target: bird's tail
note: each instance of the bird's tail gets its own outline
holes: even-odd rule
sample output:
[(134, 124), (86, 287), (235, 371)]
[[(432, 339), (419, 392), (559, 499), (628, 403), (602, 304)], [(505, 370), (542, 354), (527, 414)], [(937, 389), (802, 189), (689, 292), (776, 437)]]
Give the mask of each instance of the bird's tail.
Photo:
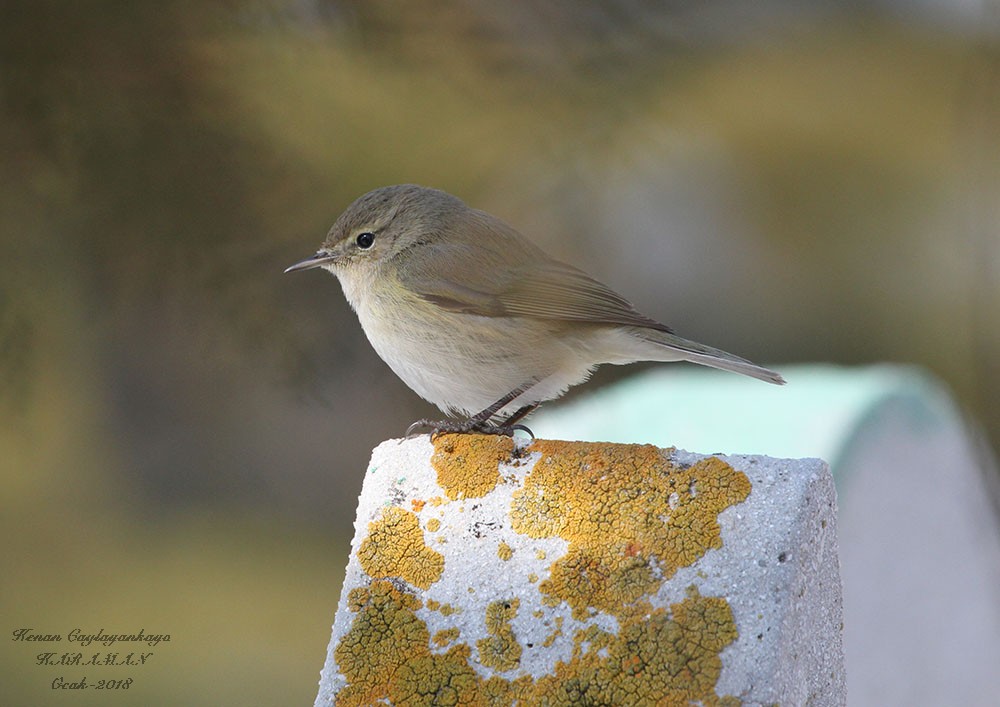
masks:
[(666, 348), (671, 352), (665, 354), (663, 360), (682, 360), (746, 375), (770, 383), (782, 385), (786, 382), (779, 373), (755, 364), (747, 360), (722, 350), (692, 341), (667, 332), (644, 328), (636, 332), (642, 339)]

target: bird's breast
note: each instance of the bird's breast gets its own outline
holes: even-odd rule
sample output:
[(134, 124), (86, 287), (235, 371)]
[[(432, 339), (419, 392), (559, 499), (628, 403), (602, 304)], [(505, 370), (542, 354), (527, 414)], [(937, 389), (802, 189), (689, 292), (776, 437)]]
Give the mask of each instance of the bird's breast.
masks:
[(542, 379), (560, 371), (555, 389), (545, 394), (544, 399), (585, 376), (588, 369), (552, 328), (552, 323), (516, 317), (488, 317), (446, 310), (425, 300), (396, 281), (384, 279), (374, 282), (347, 281), (342, 280), (345, 295), (355, 310), (369, 341), (378, 354), (407, 385), (421, 396), (444, 410), (476, 413), (532, 379)]

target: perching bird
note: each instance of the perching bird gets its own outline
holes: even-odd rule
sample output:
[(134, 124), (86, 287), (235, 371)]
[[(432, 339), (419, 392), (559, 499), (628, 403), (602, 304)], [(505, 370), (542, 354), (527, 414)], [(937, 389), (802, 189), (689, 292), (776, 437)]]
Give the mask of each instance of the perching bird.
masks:
[(553, 259), (501, 219), (469, 206), (446, 192), (414, 185), (381, 187), (360, 197), (337, 219), (317, 254), (288, 268), (286, 272), (322, 267), (337, 277), (374, 350), (411, 389), (447, 413), (471, 416), (467, 421), (421, 422), (439, 431), (480, 432), (512, 434), (517, 422), (543, 402), (561, 396), (569, 387), (586, 380), (599, 364), (683, 360), (747, 375), (771, 383), (784, 384), (781, 375), (734, 355), (675, 335), (670, 328), (636, 311), (625, 298), (575, 267)]

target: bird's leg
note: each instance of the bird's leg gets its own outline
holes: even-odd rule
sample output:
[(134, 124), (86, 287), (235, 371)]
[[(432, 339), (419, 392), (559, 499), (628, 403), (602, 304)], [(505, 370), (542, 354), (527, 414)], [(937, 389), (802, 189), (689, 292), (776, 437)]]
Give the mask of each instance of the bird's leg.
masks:
[(534, 435), (526, 426), (515, 423), (536, 408), (537, 404), (525, 405), (499, 424), (491, 423), (490, 419), (506, 406), (537, 383), (536, 378), (511, 391), (480, 412), (465, 421), (455, 421), (449, 420), (437, 421), (422, 419), (411, 424), (407, 429), (405, 438), (409, 438), (415, 430), (424, 427), (430, 428), (432, 439), (442, 433), (456, 433), (460, 434), (471, 433), (511, 436), (518, 430), (527, 432), (533, 439)]
[[(513, 426), (522, 419), (539, 407), (540, 403), (533, 403), (535, 404), (525, 405), (516, 411), (505, 420), (503, 421), (502, 426)], [(527, 431), (532, 437), (534, 436), (525, 426), (518, 425), (518, 427)]]
[(481, 423), (486, 423), (500, 410), (510, 403), (520, 395), (528, 390), (536, 381), (534, 380), (513, 390), (495, 402), (485, 409), (470, 418), (470, 422)]

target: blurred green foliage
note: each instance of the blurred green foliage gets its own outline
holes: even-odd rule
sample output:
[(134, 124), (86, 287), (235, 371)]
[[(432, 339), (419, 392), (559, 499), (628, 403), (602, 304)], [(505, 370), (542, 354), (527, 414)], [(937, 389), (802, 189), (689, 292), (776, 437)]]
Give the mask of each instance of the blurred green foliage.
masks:
[[(313, 251), (338, 212), (358, 194), (383, 184), (412, 181), (445, 188), (507, 219), (552, 250), (597, 273), (683, 333), (764, 361), (918, 362), (940, 375), (1000, 440), (1000, 244), (1000, 127), (997, 35), (905, 14), (767, 3), (736, 18), (733, 3), (559, 3), (411, 2), (59, 2), (6, 2), (0, 27), (0, 343), (0, 525), (6, 538), (0, 595), (5, 628), (165, 631), (174, 636), (135, 677), (129, 696), (79, 695), (72, 704), (300, 704), (312, 699), (345, 560), (356, 494), (371, 446), (431, 412), (372, 353), (331, 277), (281, 277), (282, 268)], [(23, 644), (0, 642), (0, 704), (52, 704), (50, 669), (36, 667)]]

